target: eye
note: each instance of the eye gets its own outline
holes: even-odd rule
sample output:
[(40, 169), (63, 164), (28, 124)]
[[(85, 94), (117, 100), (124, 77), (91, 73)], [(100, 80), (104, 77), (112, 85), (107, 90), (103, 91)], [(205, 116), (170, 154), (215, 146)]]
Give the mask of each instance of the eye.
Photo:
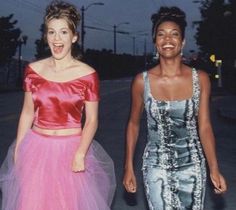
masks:
[(64, 35), (68, 34), (68, 31), (67, 30), (63, 30), (62, 33)]
[(48, 33), (49, 35), (53, 35), (54, 33), (54, 31), (53, 30), (49, 30)]
[(172, 36), (176, 36), (176, 37), (180, 36), (180, 33), (177, 31), (173, 31), (172, 34)]
[(164, 36), (164, 32), (160, 31), (158, 33), (157, 31), (157, 36), (162, 37), (160, 36)]

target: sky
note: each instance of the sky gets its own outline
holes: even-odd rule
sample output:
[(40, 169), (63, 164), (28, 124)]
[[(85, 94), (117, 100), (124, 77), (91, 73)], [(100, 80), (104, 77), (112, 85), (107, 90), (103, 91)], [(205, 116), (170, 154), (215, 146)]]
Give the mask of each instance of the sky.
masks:
[[(200, 20), (199, 8), (199, 4), (193, 3), (192, 0), (68, 0), (68, 2), (72, 3), (80, 9), (83, 7), (88, 9), (85, 12), (85, 26), (100, 28), (101, 30), (97, 30), (85, 28), (86, 34), (85, 33), (84, 49), (109, 49), (113, 50), (114, 42), (114, 32), (113, 34), (114, 25), (117, 25), (117, 31), (127, 32), (130, 34), (121, 34), (117, 33), (116, 46), (117, 44), (117, 53), (126, 53), (133, 54), (134, 52), (139, 55), (144, 54), (146, 45), (146, 52), (154, 52), (154, 47), (151, 38), (151, 30), (152, 24), (150, 19), (151, 15), (157, 11), (162, 6), (178, 6), (186, 13), (188, 25), (186, 29), (186, 37), (185, 54), (192, 50), (198, 51), (194, 38), (195, 30), (192, 26), (192, 22), (195, 21)], [(35, 50), (35, 40), (41, 37), (40, 27), (43, 22), (43, 18), (46, 6), (52, 1), (46, 0), (0, 0), (0, 16), (7, 16), (14, 13), (13, 19), (18, 21), (16, 27), (21, 28), (22, 34), (28, 36), (27, 44), (22, 47), (22, 59), (30, 61), (34, 60)], [(101, 2), (105, 4), (101, 6), (97, 5), (89, 5), (96, 2)], [(77, 31), (81, 31), (80, 25)]]

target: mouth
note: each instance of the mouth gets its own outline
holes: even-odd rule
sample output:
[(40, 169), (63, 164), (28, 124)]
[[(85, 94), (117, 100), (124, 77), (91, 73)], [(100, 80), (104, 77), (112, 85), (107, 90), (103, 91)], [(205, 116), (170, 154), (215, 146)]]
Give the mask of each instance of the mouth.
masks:
[(161, 47), (164, 49), (168, 49), (166, 50), (170, 49), (170, 50), (174, 48), (175, 46), (171, 44), (166, 44)]
[(64, 45), (60, 43), (54, 43), (53, 46), (53, 51), (56, 55), (57, 54), (61, 53), (64, 47)]

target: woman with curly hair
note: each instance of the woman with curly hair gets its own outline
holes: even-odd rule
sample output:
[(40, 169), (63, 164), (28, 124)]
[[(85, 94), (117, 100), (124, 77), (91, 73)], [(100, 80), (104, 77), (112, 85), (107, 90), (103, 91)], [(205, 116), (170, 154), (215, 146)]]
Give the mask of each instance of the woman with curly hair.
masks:
[[(51, 56), (47, 58), (29, 64), (25, 70), (24, 88), (25, 94), (23, 106), (19, 121), (16, 141), (10, 149), (7, 157), (1, 168), (0, 175), (0, 188), (3, 194), (2, 205), (2, 210), (109, 210), (115, 190), (115, 179), (113, 162), (99, 144), (93, 140), (98, 124), (99, 81), (97, 72), (86, 64), (78, 60), (76, 55), (72, 53), (73, 47), (79, 39), (76, 31), (80, 18), (76, 7), (66, 2), (54, 1), (47, 8), (44, 20), (45, 28), (45, 39), (51, 51)], [(83, 113), (85, 113), (85, 120), (82, 126)]]
[(204, 71), (191, 68), (183, 63), (181, 53), (185, 43), (185, 30), (186, 24), (185, 17), (185, 13), (177, 7), (161, 7), (159, 11), (152, 16), (153, 27), (152, 30), (153, 38), (159, 59), (159, 64), (149, 70), (137, 75), (134, 80), (132, 86), (132, 101), (131, 112), (128, 124), (127, 133), (127, 143), (125, 169), (125, 173), (123, 183), (127, 191), (132, 193), (136, 192), (137, 185), (133, 167), (133, 160), (140, 124), (140, 118), (145, 107), (147, 118), (147, 127), (148, 131), (146, 147), (143, 156), (143, 176), (145, 189), (148, 203), (150, 210), (203, 210), (206, 182), (206, 173), (205, 156), (209, 167), (210, 175), (216, 193), (224, 193), (227, 188), (224, 178), (219, 171), (215, 149), (215, 141), (210, 120), (209, 111), (210, 84), (208, 76)]

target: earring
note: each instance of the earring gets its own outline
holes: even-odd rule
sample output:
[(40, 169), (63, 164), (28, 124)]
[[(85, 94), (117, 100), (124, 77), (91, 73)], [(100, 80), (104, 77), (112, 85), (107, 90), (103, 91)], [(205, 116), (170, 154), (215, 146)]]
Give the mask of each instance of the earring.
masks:
[(159, 54), (157, 50), (156, 52), (156, 58), (158, 61), (159, 58)]
[(180, 55), (183, 56), (183, 49), (181, 49), (181, 51)]

